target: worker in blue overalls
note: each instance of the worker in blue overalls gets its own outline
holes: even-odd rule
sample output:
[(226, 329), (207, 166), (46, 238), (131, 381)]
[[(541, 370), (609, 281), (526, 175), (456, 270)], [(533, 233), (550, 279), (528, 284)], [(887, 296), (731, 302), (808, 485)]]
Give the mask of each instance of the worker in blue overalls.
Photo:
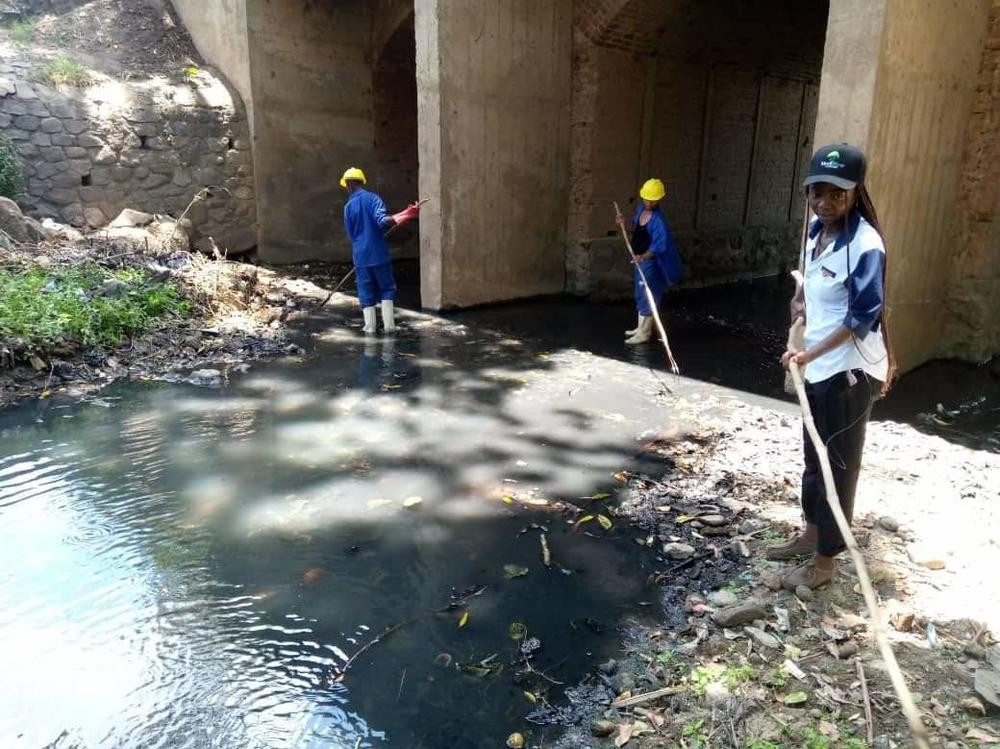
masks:
[(356, 274), (358, 296), (363, 312), (364, 325), (362, 331), (368, 336), (376, 333), (376, 306), (381, 305), (384, 332), (389, 333), (395, 332), (394, 307), (396, 288), (390, 255), (384, 234), (385, 230), (413, 219), (420, 213), (420, 203), (412, 204), (397, 214), (389, 215), (381, 198), (376, 194), (365, 189), (366, 177), (361, 168), (351, 167), (344, 172), (340, 184), (349, 194), (344, 210), (344, 226), (352, 244), (352, 256)]
[[(633, 264), (638, 266), (634, 272), (634, 293), (638, 316), (636, 328), (626, 331), (626, 344), (635, 345), (647, 342), (652, 339), (654, 330), (653, 313), (645, 291), (644, 276), (657, 308), (667, 286), (674, 286), (680, 283), (682, 272), (678, 251), (666, 219), (659, 206), (666, 193), (664, 183), (658, 179), (649, 179), (643, 185), (639, 194), (642, 202), (637, 208), (631, 224), (632, 236)], [(620, 220), (624, 229), (624, 219)]]

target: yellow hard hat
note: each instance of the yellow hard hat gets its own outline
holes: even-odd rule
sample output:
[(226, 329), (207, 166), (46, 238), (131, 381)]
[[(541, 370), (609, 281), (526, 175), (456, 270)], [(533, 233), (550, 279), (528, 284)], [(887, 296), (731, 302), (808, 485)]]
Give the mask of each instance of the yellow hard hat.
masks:
[(654, 178), (646, 181), (643, 185), (639, 194), (642, 199), (652, 201), (660, 201), (666, 196), (666, 190), (662, 181)]
[(355, 181), (359, 181), (363, 184), (366, 184), (366, 178), (364, 173), (360, 168), (352, 167), (346, 170), (340, 180), (340, 186), (346, 189), (348, 180)]

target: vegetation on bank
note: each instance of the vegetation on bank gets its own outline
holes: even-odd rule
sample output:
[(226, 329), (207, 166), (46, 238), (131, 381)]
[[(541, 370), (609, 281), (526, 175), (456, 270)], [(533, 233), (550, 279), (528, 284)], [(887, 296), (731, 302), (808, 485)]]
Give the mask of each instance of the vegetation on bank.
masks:
[(109, 270), (91, 262), (76, 267), (64, 268), (0, 269), (0, 339), (16, 355), (28, 355), (55, 346), (114, 346), (131, 336), (143, 333), (157, 320), (169, 316), (191, 314), (191, 303), (181, 297), (174, 284), (151, 282), (148, 271), (132, 268)]
[(70, 57), (62, 56), (51, 61), (45, 70), (43, 78), (47, 81), (57, 85), (61, 84), (81, 87), (89, 85), (91, 81), (91, 75), (86, 69)]
[(17, 157), (16, 151), (11, 141), (0, 133), (0, 197), (14, 199), (21, 194), (24, 184), (23, 175)]

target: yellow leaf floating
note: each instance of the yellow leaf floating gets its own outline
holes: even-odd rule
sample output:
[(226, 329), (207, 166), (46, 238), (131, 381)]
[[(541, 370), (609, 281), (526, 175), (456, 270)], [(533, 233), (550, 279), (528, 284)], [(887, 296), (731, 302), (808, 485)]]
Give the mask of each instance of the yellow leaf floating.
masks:
[(589, 514), (584, 516), (577, 521), (574, 526), (574, 530), (583, 524), (594, 520), (594, 515)]
[(528, 691), (524, 691), (523, 693), (526, 699), (532, 704), (537, 704), (537, 697), (533, 693)]
[(466, 626), (469, 619), (469, 611), (464, 611), (459, 620), (459, 624), (458, 625), (460, 628)]
[(676, 523), (681, 524), (688, 522), (695, 519), (695, 516), (687, 515), (679, 515), (675, 520)]
[(514, 502), (513, 498), (509, 496), (503, 496), (502, 498), (502, 502), (506, 504), (513, 504)]
[(599, 514), (597, 517), (597, 520), (604, 530), (610, 530), (613, 525), (612, 521), (608, 517)]
[(413, 496), (407, 498), (402, 501), (402, 506), (407, 509), (411, 509), (416, 507), (423, 503), (423, 499), (418, 496)]

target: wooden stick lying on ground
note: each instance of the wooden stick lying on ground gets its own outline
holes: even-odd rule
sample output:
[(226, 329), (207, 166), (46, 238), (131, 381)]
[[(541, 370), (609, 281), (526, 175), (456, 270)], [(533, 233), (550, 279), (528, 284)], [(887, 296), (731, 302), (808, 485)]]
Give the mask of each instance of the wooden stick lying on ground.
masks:
[(918, 749), (930, 749), (928, 734), (905, 681), (883, 626), (883, 619), (863, 557), (841, 507), (834, 480), (828, 452), (817, 429), (809, 406), (801, 373), (797, 364), (791, 360), (789, 367), (800, 404), (805, 426), (820, 462), (826, 491), (826, 499), (854, 564), (871, 621), (873, 632), (893, 687), (899, 700), (902, 711), (908, 722), (915, 744)]
[[(679, 374), (679, 368), (672, 353), (664, 326), (660, 317), (656, 302), (649, 288), (647, 280), (640, 264), (634, 263), (635, 267), (639, 273), (643, 283), (644, 291), (663, 344), (669, 363), (674, 374)], [(622, 219), (619, 224), (631, 261), (634, 256), (632, 246), (623, 222), (623, 217), (617, 202), (613, 202), (617, 219)]]

